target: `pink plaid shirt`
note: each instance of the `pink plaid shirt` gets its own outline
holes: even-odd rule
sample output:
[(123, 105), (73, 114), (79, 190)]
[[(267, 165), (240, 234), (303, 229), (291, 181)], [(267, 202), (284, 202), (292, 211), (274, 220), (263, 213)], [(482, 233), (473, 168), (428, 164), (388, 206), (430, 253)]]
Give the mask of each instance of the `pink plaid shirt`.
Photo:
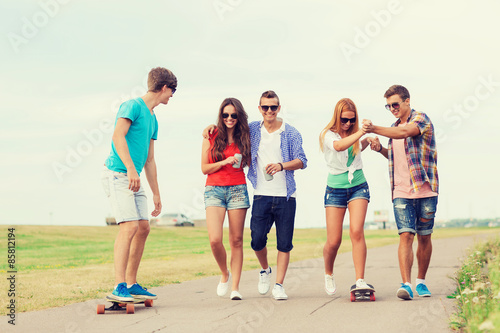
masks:
[[(405, 150), (407, 157), (409, 169), (411, 177), (410, 181), (414, 192), (418, 191), (422, 187), (425, 182), (429, 182), (432, 191), (438, 193), (439, 187), (439, 183), (437, 167), (437, 152), (434, 127), (430, 119), (425, 113), (412, 110), (406, 122), (415, 124), (420, 129), (420, 135), (409, 137), (405, 139)], [(392, 139), (389, 139), (388, 148), (389, 169), (391, 185), (391, 193), (394, 189), (394, 158), (392, 148)], [(401, 121), (399, 118), (391, 127), (397, 127)]]

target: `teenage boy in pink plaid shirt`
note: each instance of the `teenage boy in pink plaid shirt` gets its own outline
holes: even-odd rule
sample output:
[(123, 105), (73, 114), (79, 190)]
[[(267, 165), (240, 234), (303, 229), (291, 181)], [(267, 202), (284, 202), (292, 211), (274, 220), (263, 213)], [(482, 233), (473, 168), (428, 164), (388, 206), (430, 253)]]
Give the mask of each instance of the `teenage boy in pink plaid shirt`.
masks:
[(402, 299), (411, 300), (413, 296), (411, 281), (411, 270), (414, 258), (412, 245), (416, 233), (418, 242), (417, 252), (418, 272), (416, 283), (417, 295), (428, 298), (431, 294), (426, 285), (425, 278), (430, 262), (432, 251), (431, 235), (433, 231), (434, 221), (437, 206), (438, 192), (437, 152), (434, 128), (430, 119), (425, 113), (414, 110), (410, 106), (410, 95), (407, 89), (400, 85), (393, 85), (386, 92), (384, 96), (387, 102), (386, 108), (398, 119), (391, 127), (374, 126), (370, 120), (363, 120), (363, 129), (368, 133), (375, 133), (389, 138), (387, 149), (382, 147), (377, 139), (371, 147), (389, 160), (389, 167), (394, 213), (400, 237), (398, 255), (402, 281), (401, 287), (397, 291), (397, 296)]

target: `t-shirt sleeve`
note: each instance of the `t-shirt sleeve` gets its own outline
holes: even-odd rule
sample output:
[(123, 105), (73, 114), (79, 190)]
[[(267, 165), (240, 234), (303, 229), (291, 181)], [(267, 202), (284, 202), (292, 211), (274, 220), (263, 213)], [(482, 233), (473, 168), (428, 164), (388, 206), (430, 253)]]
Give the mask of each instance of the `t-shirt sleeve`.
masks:
[(411, 119), (410, 119), (409, 123), (411, 123), (415, 124), (418, 128), (421, 136), (423, 134), (430, 129), (431, 125), (431, 123), (429, 119), (426, 115), (426, 114), (419, 112)]
[(155, 114), (154, 119), (154, 124), (155, 122), (154, 126), (155, 126), (152, 137), (153, 140), (157, 140), (158, 130), (158, 124), (157, 119)]
[(336, 151), (333, 146), (334, 141), (338, 141), (337, 140), (332, 132), (330, 130), (326, 132), (323, 145), (324, 145), (324, 149), (328, 149), (331, 150)]
[(117, 118), (126, 118), (131, 120), (132, 122), (136, 120), (139, 114), (139, 109), (136, 105), (135, 101), (131, 100), (126, 102), (122, 103), (117, 114)]

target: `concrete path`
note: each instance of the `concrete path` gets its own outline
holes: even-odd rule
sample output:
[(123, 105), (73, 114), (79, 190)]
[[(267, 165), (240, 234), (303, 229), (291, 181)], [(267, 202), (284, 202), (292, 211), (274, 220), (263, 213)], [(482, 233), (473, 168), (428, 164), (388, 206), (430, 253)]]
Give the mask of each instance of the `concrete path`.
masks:
[[(104, 300), (95, 300), (54, 309), (18, 314), (15, 327), (7, 324), (8, 317), (1, 317), (0, 332), (49, 332), (53, 333), (102, 332), (140, 333), (145, 332), (347, 332), (448, 332), (448, 319), (454, 308), (454, 300), (446, 298), (456, 289), (451, 279), (466, 251), (480, 236), (433, 240), (434, 251), (426, 282), (433, 296), (429, 298), (419, 298), (416, 294), (412, 301), (404, 301), (397, 298), (395, 294), (400, 284), (400, 276), (397, 258), (397, 244), (368, 250), (366, 280), (375, 286), (377, 300), (373, 302), (349, 302), (349, 288), (355, 279), (351, 253), (345, 253), (338, 256), (335, 266), (336, 281), (338, 290), (335, 296), (327, 296), (323, 289), (324, 273), (322, 259), (312, 259), (291, 264), (284, 285), (289, 297), (287, 301), (274, 301), (270, 294), (262, 296), (257, 292), (258, 271), (243, 272), (239, 290), (245, 299), (241, 301), (230, 301), (229, 294), (222, 298), (217, 297), (215, 292), (219, 277), (214, 277), (150, 289), (160, 297), (151, 309), (137, 304), (135, 314), (129, 315), (122, 312), (112, 312), (101, 315), (96, 315), (96, 306)], [(416, 276), (416, 266), (412, 276), (413, 282)]]

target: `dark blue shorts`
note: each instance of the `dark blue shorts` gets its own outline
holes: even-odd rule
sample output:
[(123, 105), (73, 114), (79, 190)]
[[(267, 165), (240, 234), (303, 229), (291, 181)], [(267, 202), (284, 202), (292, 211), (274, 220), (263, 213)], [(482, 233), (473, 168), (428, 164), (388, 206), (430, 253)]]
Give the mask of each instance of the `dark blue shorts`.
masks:
[(370, 199), (370, 195), (369, 188), (367, 182), (363, 183), (354, 187), (345, 189), (339, 188), (332, 188), (327, 185), (324, 198), (324, 207), (330, 207), (347, 208), (349, 202), (356, 199), (366, 199), (368, 202)]
[(254, 251), (259, 251), (265, 249), (267, 242), (267, 235), (270, 231), (271, 227), (275, 222), (276, 229), (277, 247), (278, 251), (285, 252), (290, 252), (293, 247), (292, 241), (293, 237), (295, 213), (296, 211), (296, 202), (295, 198), (278, 197), (256, 195), (253, 200), (251, 222), (251, 246)]

